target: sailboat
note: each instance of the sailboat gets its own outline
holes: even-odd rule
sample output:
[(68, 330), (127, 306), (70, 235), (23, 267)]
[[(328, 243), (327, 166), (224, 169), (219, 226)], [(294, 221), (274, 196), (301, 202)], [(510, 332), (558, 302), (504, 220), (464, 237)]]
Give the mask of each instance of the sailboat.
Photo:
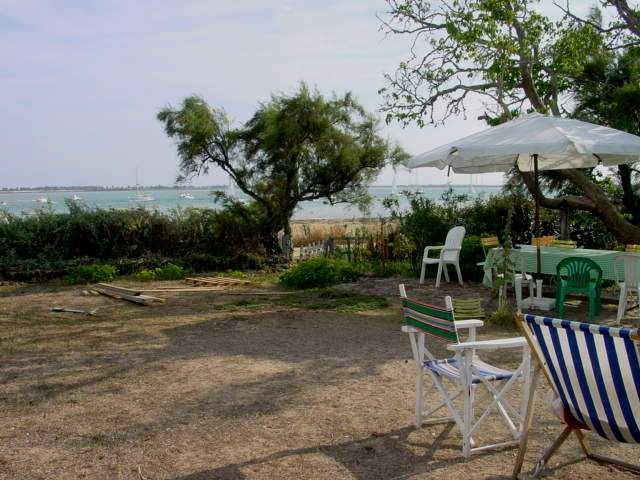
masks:
[(424, 193), (423, 189), (419, 188), (419, 184), (417, 172), (414, 169), (412, 183), (412, 188), (409, 189), (405, 194), (411, 198), (413, 198), (421, 195)]
[(43, 204), (50, 204), (54, 203), (53, 201), (46, 197), (42, 196), (43, 197), (39, 197), (33, 200), (35, 202)]
[(179, 194), (180, 198), (188, 200), (193, 200), (194, 198), (194, 196), (189, 192), (183, 192)]
[(476, 195), (477, 193), (474, 183), (474, 178), (473, 174), (471, 174), (469, 175), (470, 179), (469, 191), (472, 195)]
[(73, 194), (72, 198), (70, 198), (74, 201), (81, 201), (82, 199), (83, 198), (76, 194)]
[(150, 202), (154, 200), (154, 197), (150, 194), (144, 191), (141, 187), (138, 181), (138, 170), (136, 167), (136, 192), (132, 200), (134, 200), (138, 202)]
[(398, 196), (402, 194), (398, 192), (397, 183), (397, 171), (395, 167), (394, 168), (394, 174), (392, 182), (391, 196)]

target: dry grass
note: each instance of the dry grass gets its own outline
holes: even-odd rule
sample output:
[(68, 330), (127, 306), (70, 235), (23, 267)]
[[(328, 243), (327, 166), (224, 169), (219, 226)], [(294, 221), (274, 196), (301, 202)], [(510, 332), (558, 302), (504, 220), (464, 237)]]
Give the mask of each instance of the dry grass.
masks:
[[(391, 308), (352, 313), (324, 310), (311, 311), (272, 304), (243, 309), (239, 298), (213, 292), (168, 296), (165, 305), (142, 307), (101, 297), (82, 296), (79, 288), (35, 286), (0, 286), (0, 406), (2, 422), (0, 449), (0, 479), (160, 479), (183, 480), (236, 479), (279, 479), (508, 478), (516, 451), (510, 450), (479, 455), (466, 462), (462, 460), (458, 432), (449, 425), (413, 429), (413, 376), (408, 339), (400, 333), (395, 280), (369, 280), (354, 287), (387, 295), (394, 304)], [(573, 463), (579, 454), (574, 441), (557, 456), (567, 464), (550, 472), (553, 478), (633, 478), (627, 473), (589, 462)], [(540, 400), (527, 466), (560, 429)], [(487, 291), (446, 286), (435, 294), (431, 286), (417, 294), (434, 302), (448, 292), (473, 296)], [(49, 312), (53, 305), (100, 309), (96, 317)], [(637, 460), (638, 448), (609, 446), (595, 440), (598, 450)], [(517, 359), (513, 353), (489, 356), (491, 360), (513, 366)], [(513, 331), (486, 328), (482, 338), (513, 335)], [(497, 418), (485, 435), (492, 436), (503, 430)]]
[[(298, 220), (291, 222), (293, 240), (295, 247), (309, 245), (319, 241), (323, 241), (331, 237), (338, 239), (342, 238), (347, 235), (356, 235), (365, 232), (370, 235), (379, 235), (380, 231), (380, 221), (376, 219), (364, 219), (360, 220)], [(391, 228), (395, 228), (396, 224), (392, 222), (386, 221), (385, 233)]]

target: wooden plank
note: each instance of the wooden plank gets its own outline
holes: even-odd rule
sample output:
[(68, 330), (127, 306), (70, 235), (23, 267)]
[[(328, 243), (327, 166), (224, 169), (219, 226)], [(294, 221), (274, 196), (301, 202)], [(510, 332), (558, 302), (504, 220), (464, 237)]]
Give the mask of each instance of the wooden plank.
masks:
[(132, 289), (128, 288), (105, 283), (97, 283), (94, 287), (106, 289), (118, 293), (130, 295), (139, 295), (139, 290)]
[(138, 289), (136, 290), (103, 283), (97, 283), (93, 288), (95, 289), (96, 287), (104, 289), (120, 295), (124, 295), (137, 296), (137, 297), (153, 301), (161, 302), (161, 303), (165, 302), (165, 299), (157, 297), (145, 295), (140, 294), (142, 291)]
[(255, 283), (247, 280), (237, 279), (225, 277), (187, 277), (184, 282), (197, 285), (212, 285), (223, 286), (244, 285), (249, 285)]
[(110, 297), (115, 299), (124, 300), (134, 303), (145, 305), (150, 305), (155, 301), (149, 297), (137, 295), (132, 295), (117, 293), (101, 287), (95, 287), (92, 289), (102, 295)]

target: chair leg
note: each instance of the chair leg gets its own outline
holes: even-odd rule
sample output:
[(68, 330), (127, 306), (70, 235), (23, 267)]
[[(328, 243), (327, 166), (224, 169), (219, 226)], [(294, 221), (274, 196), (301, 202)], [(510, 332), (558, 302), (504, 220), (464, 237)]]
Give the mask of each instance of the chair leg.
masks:
[(448, 272), (448, 265), (445, 263), (442, 264), (445, 278), (447, 282), (450, 282), (450, 278)]
[(456, 272), (457, 270), (458, 281), (460, 285), (460, 286), (464, 286), (461, 270), (458, 262), (456, 262), (455, 264)]
[(558, 449), (564, 442), (571, 433), (573, 429), (567, 426), (558, 437), (554, 442), (544, 453), (541, 459), (538, 461), (532, 474), (535, 478), (544, 468), (547, 462)]
[(515, 292), (516, 300), (517, 311), (520, 312), (522, 311), (522, 278), (516, 278), (514, 284), (514, 288)]
[(420, 278), (420, 282), (418, 283), (423, 284), (424, 282), (424, 281), (426, 270), (426, 262), (425, 264), (423, 260), (422, 266)]
[(597, 313), (597, 291), (593, 291), (589, 293), (588, 304), (588, 315), (589, 323), (593, 321)]
[(565, 293), (562, 289), (558, 289), (558, 291), (556, 301), (556, 311), (559, 318), (562, 318), (564, 314), (564, 307)]
[(464, 391), (463, 394), (463, 430), (462, 434), (463, 440), (463, 457), (467, 460), (470, 456), (471, 444), (470, 439), (471, 417), (471, 412), (472, 404), (471, 406), (472, 395), (471, 374), (471, 368), (470, 361), (466, 354), (461, 357), (462, 363), (461, 367), (463, 372), (462, 379)]
[(440, 284), (441, 277), (442, 273), (443, 264), (442, 263), (438, 263), (438, 268), (436, 280), (436, 288), (439, 288)]
[(526, 403), (526, 412), (524, 417), (518, 453), (512, 474), (512, 479), (517, 479), (522, 469), (528, 441), (529, 434), (533, 417), (536, 388), (541, 369), (541, 368), (537, 362), (535, 368), (527, 396), (524, 400)]
[(416, 393), (415, 416), (415, 422), (416, 428), (420, 428), (422, 426), (423, 418), (423, 408), (424, 398), (423, 394), (424, 386), (424, 367), (422, 367), (417, 369), (416, 386)]

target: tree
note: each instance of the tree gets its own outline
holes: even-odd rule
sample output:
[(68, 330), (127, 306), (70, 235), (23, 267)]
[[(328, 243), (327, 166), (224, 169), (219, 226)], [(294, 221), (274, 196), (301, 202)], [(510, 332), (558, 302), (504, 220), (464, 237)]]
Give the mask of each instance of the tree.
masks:
[[(491, 123), (498, 123), (530, 110), (557, 115), (570, 114), (574, 79), (582, 72), (585, 62), (607, 50), (606, 39), (594, 24), (577, 22), (555, 23), (535, 10), (536, 0), (445, 0), (433, 3), (422, 0), (387, 0), (390, 10), (382, 28), (390, 33), (413, 36), (410, 57), (401, 63), (395, 74), (386, 76), (387, 86), (380, 91), (384, 99), (383, 109), (387, 114), (387, 121), (441, 124), (453, 115), (465, 114), (469, 102), (474, 97), (484, 103), (486, 110), (484, 118)], [(632, 224), (616, 206), (614, 202), (586, 170), (559, 170), (556, 175), (576, 186), (578, 194), (555, 198), (539, 194), (542, 207), (557, 209), (564, 205), (594, 214), (613, 232), (619, 241), (633, 243), (640, 241), (640, 228)], [(532, 173), (518, 172), (531, 194), (536, 195), (536, 188)]]
[(176, 140), (182, 177), (191, 177), (208, 171), (211, 166), (217, 166), (227, 173), (242, 191), (252, 199), (251, 204), (242, 209), (244, 215), (255, 219), (262, 243), (269, 252), (278, 252), (277, 233), (281, 230), (290, 234), (289, 222), (299, 202), (325, 199), (333, 204), (339, 202), (353, 202), (365, 205), (369, 197), (366, 188), (387, 162), (397, 163), (407, 157), (398, 146), (393, 146), (379, 135), (379, 122), (370, 114), (349, 94), (327, 98), (303, 84), (294, 95), (273, 95), (270, 102), (261, 104), (250, 120), (240, 127), (233, 127), (227, 115), (222, 109), (210, 106), (200, 97), (192, 96), (185, 99), (179, 109), (168, 107), (159, 112), (158, 119), (164, 124), (167, 135)]

